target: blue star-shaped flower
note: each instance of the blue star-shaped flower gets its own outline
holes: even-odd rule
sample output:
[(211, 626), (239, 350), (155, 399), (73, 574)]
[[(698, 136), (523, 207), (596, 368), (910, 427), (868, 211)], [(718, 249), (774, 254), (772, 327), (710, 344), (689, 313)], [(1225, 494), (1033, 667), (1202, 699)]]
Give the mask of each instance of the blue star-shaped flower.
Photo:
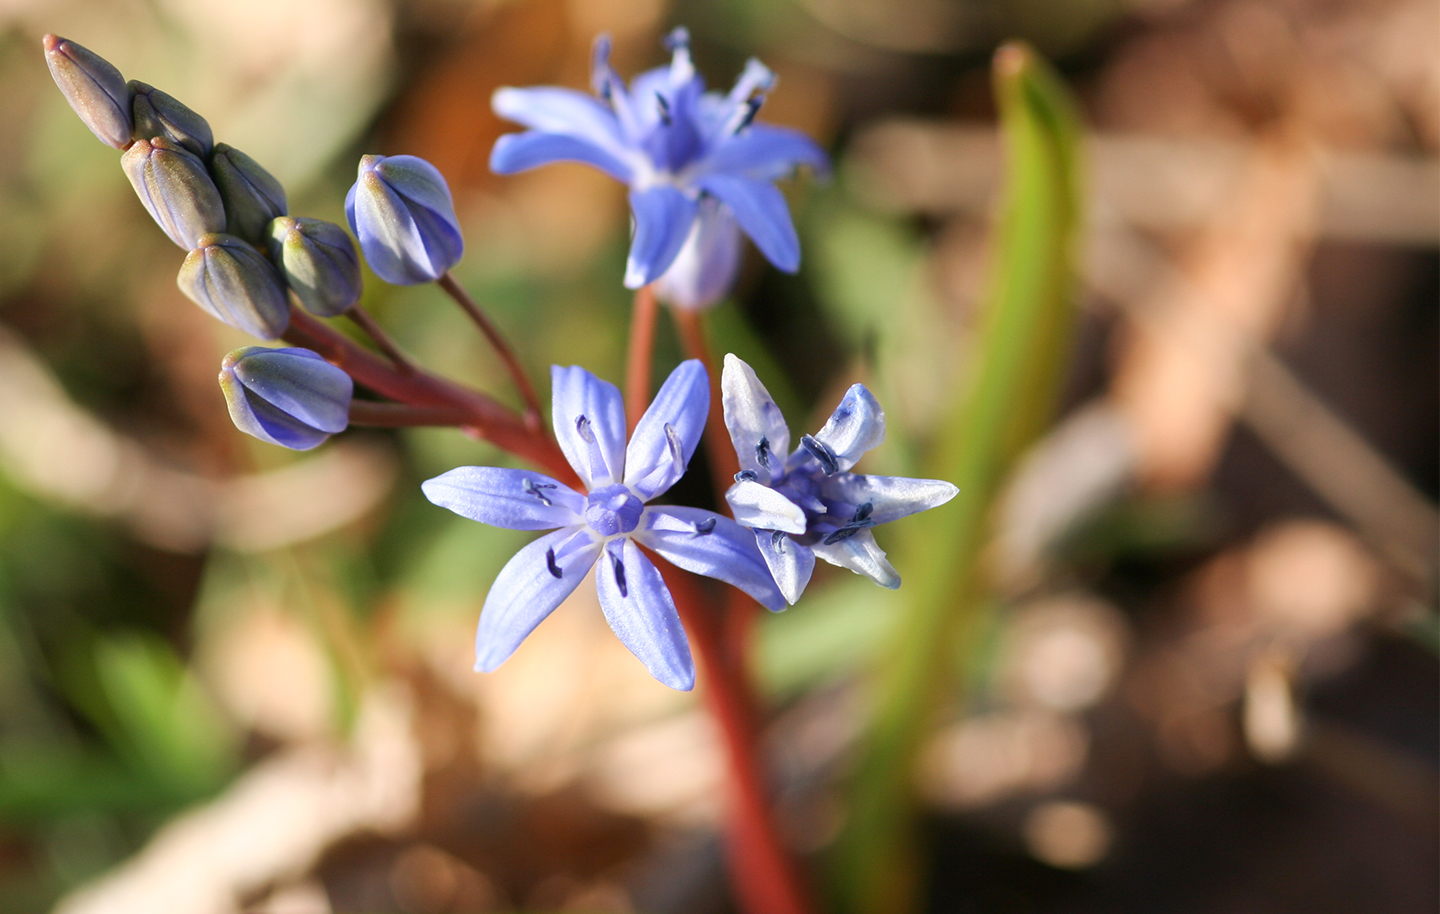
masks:
[(729, 95), (707, 92), (690, 59), (687, 30), (672, 31), (666, 42), (673, 54), (671, 65), (641, 73), (628, 88), (609, 64), (610, 41), (603, 35), (595, 42), (592, 81), (597, 98), (567, 88), (500, 88), (491, 102), (496, 113), (531, 129), (498, 139), (490, 163), (496, 173), (509, 174), (557, 161), (576, 161), (594, 166), (628, 185), (635, 226), (625, 277), (625, 286), (636, 289), (663, 276), (688, 244), (704, 255), (672, 284), (682, 306), (703, 306), (715, 287), (727, 288), (737, 263), (736, 226), (749, 235), (770, 262), (789, 273), (799, 269), (799, 244), (783, 195), (770, 183), (804, 163), (821, 171), (829, 167), (824, 151), (798, 131), (753, 122), (774, 75), (752, 58)]
[(882, 443), (885, 433), (885, 414), (871, 393), (861, 384), (852, 385), (824, 427), (815, 436), (802, 436), (800, 446), (787, 456), (790, 438), (784, 417), (749, 365), (731, 353), (726, 355), (722, 378), (722, 399), (725, 421), (742, 467), (726, 497), (738, 523), (753, 529), (757, 544), (787, 602), (795, 604), (811, 577), (816, 557), (866, 576), (883, 587), (897, 589), (901, 580), (874, 539), (870, 528), (948, 502), (959, 490), (946, 481), (864, 475), (848, 472), (864, 452)]
[(530, 543), (505, 565), (487, 595), (477, 631), (477, 670), (490, 672), (508, 658), (529, 633), (565, 599), (598, 560), (596, 582), (600, 603), (611, 628), (659, 682), (682, 691), (694, 686), (694, 668), (686, 637), (671, 596), (657, 568), (636, 545), (641, 544), (683, 569), (733, 584), (772, 610), (786, 605), (751, 535), (730, 519), (702, 509), (645, 504), (671, 487), (683, 474), (703, 431), (709, 408), (709, 383), (702, 363), (690, 359), (672, 372), (626, 442), (626, 419), (620, 390), (579, 367), (552, 367), (552, 421), (560, 447), (586, 487), (585, 494), (535, 471), (486, 467), (460, 467), (421, 485), (428, 500), (473, 520), (509, 529), (554, 531)]

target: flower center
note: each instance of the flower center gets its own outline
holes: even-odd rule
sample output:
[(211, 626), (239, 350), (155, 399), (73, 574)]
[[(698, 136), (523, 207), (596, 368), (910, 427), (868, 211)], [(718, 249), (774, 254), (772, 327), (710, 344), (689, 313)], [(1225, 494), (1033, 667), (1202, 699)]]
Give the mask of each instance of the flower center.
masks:
[(630, 533), (637, 527), (644, 508), (643, 503), (623, 483), (599, 488), (588, 495), (584, 517), (590, 528), (604, 537)]

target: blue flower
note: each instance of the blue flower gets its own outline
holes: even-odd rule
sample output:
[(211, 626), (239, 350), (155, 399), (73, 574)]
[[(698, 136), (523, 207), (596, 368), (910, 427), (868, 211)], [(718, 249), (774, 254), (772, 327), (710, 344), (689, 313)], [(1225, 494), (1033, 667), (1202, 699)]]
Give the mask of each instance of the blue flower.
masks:
[(315, 352), (301, 348), (269, 348), (254, 346), (235, 350), (224, 358), (219, 378), (233, 422), (240, 430), (269, 443), (297, 450), (307, 450), (322, 444), (330, 435), (346, 430), (353, 391), (353, 381), (345, 371), (327, 362)]
[(897, 589), (901, 580), (870, 532), (872, 527), (943, 504), (953, 498), (959, 489), (946, 481), (862, 475), (849, 472), (864, 452), (882, 443), (885, 433), (884, 412), (864, 385), (853, 384), (823, 428), (813, 436), (806, 435), (788, 456), (790, 436), (782, 414), (750, 366), (731, 353), (726, 355), (722, 378), (722, 402), (725, 420), (742, 467), (726, 497), (738, 523), (753, 529), (758, 546), (787, 602), (796, 603), (812, 575), (816, 557), (866, 576), (883, 587)]
[[(531, 129), (499, 138), (490, 163), (496, 173), (509, 174), (557, 161), (576, 161), (594, 166), (628, 185), (635, 226), (624, 283), (636, 289), (663, 276), (688, 244), (701, 249), (714, 240), (696, 223), (705, 219), (701, 201), (708, 196), (717, 200), (772, 264), (789, 273), (799, 269), (800, 248), (784, 197), (771, 183), (803, 163), (822, 171), (829, 166), (825, 154), (814, 142), (797, 131), (753, 122), (774, 77), (770, 70), (752, 58), (729, 95), (707, 93), (691, 62), (686, 29), (676, 29), (665, 42), (673, 53), (671, 65), (644, 72), (627, 87), (609, 64), (610, 43), (605, 35), (596, 39), (591, 80), (598, 99), (567, 88), (500, 88), (491, 101), (496, 113)], [(720, 244), (720, 263), (707, 271), (707, 277), (724, 277), (726, 286), (734, 274), (734, 254)], [(734, 238), (734, 226), (720, 226)]]
[(389, 156), (365, 155), (360, 160), (357, 180), (347, 194), (345, 206), (350, 227), (358, 239), (366, 261), (381, 279), (395, 285), (415, 285), (437, 280), (462, 258), (464, 244), (449, 188), (439, 170), (423, 159), (408, 155)]
[(596, 583), (601, 607), (612, 629), (657, 680), (674, 689), (689, 690), (694, 682), (694, 664), (674, 602), (657, 568), (638, 547), (643, 545), (680, 568), (731, 583), (773, 610), (785, 607), (752, 536), (732, 520), (702, 509), (646, 504), (680, 479), (700, 437), (708, 414), (709, 383), (701, 362), (691, 359), (674, 369), (626, 443), (626, 419), (620, 390), (579, 367), (552, 367), (552, 421), (560, 447), (584, 484), (585, 493), (531, 470), (463, 466), (423, 483), (422, 488), (430, 502), (482, 523), (518, 530), (554, 530), (519, 551), (503, 568), (487, 595), (478, 626), (476, 670), (491, 672), (505, 661), (536, 626), (568, 596), (598, 561)]

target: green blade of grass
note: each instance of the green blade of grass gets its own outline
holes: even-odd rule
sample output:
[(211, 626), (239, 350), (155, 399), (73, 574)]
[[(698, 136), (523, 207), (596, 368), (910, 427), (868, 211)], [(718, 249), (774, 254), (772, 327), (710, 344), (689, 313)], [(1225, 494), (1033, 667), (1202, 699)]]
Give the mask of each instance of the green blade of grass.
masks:
[(927, 466), (933, 476), (953, 481), (961, 491), (949, 505), (908, 520), (902, 543), (909, 573), (894, 643), (877, 672), (874, 712), (851, 791), (848, 822), (835, 851), (835, 894), (847, 910), (867, 914), (912, 910), (917, 903), (920, 871), (913, 833), (915, 806), (912, 779), (916, 757), (940, 697), (956, 685), (956, 645), (974, 641), (988, 596), (981, 565), (994, 500), (1015, 459), (1049, 422), (1070, 339), (1081, 214), (1078, 116), (1060, 78), (1027, 46), (1011, 43), (996, 52), (993, 75), (1005, 150), (1006, 180), (986, 304), (986, 315), (974, 371), (954, 399)]

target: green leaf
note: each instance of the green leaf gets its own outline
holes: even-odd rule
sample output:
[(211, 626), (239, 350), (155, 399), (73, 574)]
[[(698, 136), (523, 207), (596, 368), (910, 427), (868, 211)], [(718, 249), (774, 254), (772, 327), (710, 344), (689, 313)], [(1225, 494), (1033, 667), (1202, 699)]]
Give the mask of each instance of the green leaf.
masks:
[(931, 475), (953, 481), (961, 491), (949, 505), (907, 520), (903, 528), (908, 577), (893, 643), (877, 671), (875, 709), (852, 788), (849, 820), (835, 851), (835, 894), (849, 910), (867, 913), (912, 910), (919, 896), (920, 864), (914, 844), (915, 803), (911, 773), (939, 697), (959, 684), (955, 662), (957, 642), (972, 646), (984, 627), (984, 609), (990, 601), (979, 558), (989, 538), (993, 501), (1017, 457), (1050, 420), (1070, 341), (1081, 215), (1078, 118), (1067, 90), (1049, 67), (1027, 46), (1011, 43), (998, 50), (994, 64), (995, 88), (1005, 149), (1006, 183), (975, 371), (956, 396), (927, 463)]

